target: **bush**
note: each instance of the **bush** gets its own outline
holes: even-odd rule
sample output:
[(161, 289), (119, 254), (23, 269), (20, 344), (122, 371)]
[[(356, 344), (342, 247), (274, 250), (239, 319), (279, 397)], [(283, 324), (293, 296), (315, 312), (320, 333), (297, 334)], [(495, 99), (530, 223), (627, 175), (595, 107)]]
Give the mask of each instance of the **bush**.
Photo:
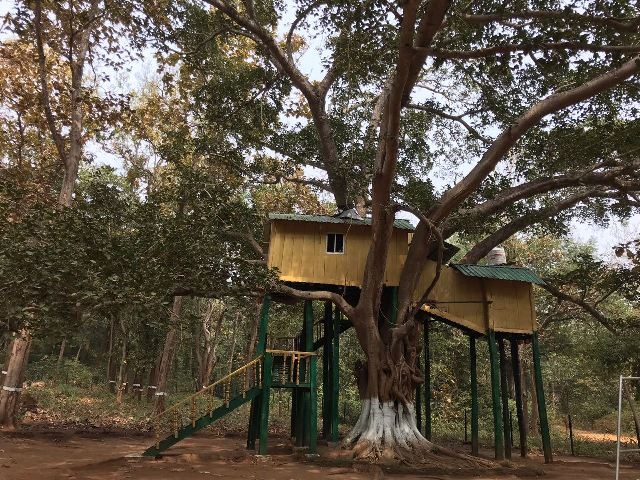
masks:
[(90, 368), (75, 360), (63, 360), (59, 370), (56, 375), (56, 369), (57, 359), (49, 356), (44, 356), (39, 360), (30, 364), (28, 368), (27, 377), (31, 382), (38, 381), (50, 381), (54, 380), (58, 382), (83, 388), (88, 388), (92, 385), (93, 373)]

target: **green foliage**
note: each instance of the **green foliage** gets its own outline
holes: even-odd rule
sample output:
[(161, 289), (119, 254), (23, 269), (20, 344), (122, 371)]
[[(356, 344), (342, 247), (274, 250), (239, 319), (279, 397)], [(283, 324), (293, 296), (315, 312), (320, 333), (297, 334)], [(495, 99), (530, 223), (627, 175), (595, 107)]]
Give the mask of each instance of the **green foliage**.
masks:
[(94, 383), (95, 372), (87, 366), (75, 360), (63, 359), (59, 369), (57, 367), (57, 357), (45, 355), (36, 361), (31, 362), (28, 367), (27, 377), (33, 382), (44, 381), (53, 381), (60, 384), (75, 387), (82, 389), (89, 389)]

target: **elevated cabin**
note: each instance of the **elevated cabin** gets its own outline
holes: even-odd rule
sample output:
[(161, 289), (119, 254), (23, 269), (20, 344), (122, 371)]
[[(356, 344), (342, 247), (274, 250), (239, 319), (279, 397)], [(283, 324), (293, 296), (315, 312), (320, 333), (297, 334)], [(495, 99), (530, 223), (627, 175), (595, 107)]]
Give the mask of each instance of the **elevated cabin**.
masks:
[[(503, 265), (479, 265), (451, 264), (442, 268), (439, 280), (429, 297), (430, 301), (422, 308), (425, 312), (446, 322), (460, 326), (483, 335), (487, 330), (515, 334), (530, 334), (537, 329), (535, 306), (532, 285), (544, 283), (535, 273), (526, 268)], [(429, 262), (420, 279), (416, 293), (416, 302), (431, 282), (435, 273), (435, 262)]]
[[(280, 280), (298, 284), (327, 285), (341, 287), (361, 287), (366, 258), (371, 242), (371, 220), (328, 216), (281, 214), (271, 214), (268, 265), (279, 270)], [(488, 330), (516, 334), (529, 334), (536, 330), (536, 318), (531, 284), (541, 284), (542, 280), (529, 269), (511, 266), (467, 265), (452, 264), (442, 267), (440, 278), (423, 310), (433, 317), (483, 335)], [(385, 272), (385, 287), (398, 287), (414, 228), (408, 220), (396, 220)], [(421, 277), (414, 298), (418, 302), (435, 275), (436, 263), (430, 259)], [(455, 252), (448, 248), (445, 261)]]
[[(269, 214), (270, 224), (268, 258), (268, 266), (278, 268), (281, 280), (289, 282), (357, 287), (361, 286), (366, 259), (371, 241), (371, 220), (328, 216), (281, 214)], [(409, 233), (413, 232), (413, 226), (406, 220), (396, 220), (386, 267), (385, 284), (391, 286), (397, 286), (402, 268), (406, 259), (409, 242)]]

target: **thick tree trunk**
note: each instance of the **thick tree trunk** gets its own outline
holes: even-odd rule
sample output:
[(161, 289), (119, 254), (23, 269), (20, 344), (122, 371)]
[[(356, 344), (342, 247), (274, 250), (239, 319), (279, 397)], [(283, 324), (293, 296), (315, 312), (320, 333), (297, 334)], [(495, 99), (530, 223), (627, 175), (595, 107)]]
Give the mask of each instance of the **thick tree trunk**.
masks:
[(177, 329), (181, 312), (183, 298), (177, 295), (174, 299), (171, 314), (170, 326), (165, 338), (161, 360), (158, 370), (156, 387), (157, 387), (155, 394), (156, 398), (154, 411), (157, 415), (165, 410), (165, 397), (167, 394), (168, 380), (174, 357), (177, 343), (178, 329)]
[(9, 430), (14, 430), (17, 426), (17, 418), (20, 396), (25, 375), (32, 339), (30, 333), (24, 328), (20, 333), (18, 337), (14, 339), (7, 367), (7, 372), (2, 390), (0, 392), (0, 427)]
[[(355, 372), (362, 401), (362, 411), (357, 423), (344, 441), (345, 445), (353, 447), (355, 458), (373, 461), (399, 461), (405, 463), (415, 463), (434, 451), (434, 445), (421, 435), (416, 425), (414, 398), (416, 386), (424, 381), (417, 367), (420, 349), (420, 326), (412, 319), (403, 325), (389, 329), (381, 336), (376, 328), (358, 332), (358, 338), (367, 354), (367, 363), (357, 363)], [(370, 326), (378, 323), (370, 322)]]

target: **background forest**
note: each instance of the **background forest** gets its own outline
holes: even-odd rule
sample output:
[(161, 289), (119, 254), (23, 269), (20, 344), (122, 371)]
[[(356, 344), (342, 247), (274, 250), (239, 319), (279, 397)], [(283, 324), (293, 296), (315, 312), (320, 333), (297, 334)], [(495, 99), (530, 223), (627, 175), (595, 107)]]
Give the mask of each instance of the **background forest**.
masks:
[[(197, 2), (53, 2), (38, 0), (7, 5), (0, 45), (0, 356), (6, 360), (1, 381), (12, 387), (26, 381), (19, 406), (5, 389), (0, 400), (0, 422), (8, 429), (22, 423), (149, 429), (148, 417), (165, 406), (154, 390), (165, 390), (170, 404), (253, 359), (262, 294), (276, 284), (277, 273), (266, 270), (263, 253), (267, 213), (335, 214), (337, 202), (318, 153), (320, 149), (311, 111), (289, 76), (268, 60), (263, 45), (237, 33), (219, 12)], [(579, 243), (572, 234), (577, 225), (589, 225), (601, 233), (613, 222), (638, 221), (638, 155), (637, 84), (533, 129), (465, 205), (475, 205), (527, 177), (570, 174), (585, 165), (598, 164), (575, 185), (590, 185), (587, 191), (551, 191), (546, 197), (516, 201), (495, 215), (461, 218), (448, 241), (462, 249), (452, 261), (459, 261), (493, 231), (502, 233), (509, 263), (534, 269), (549, 285), (536, 294), (545, 384), (556, 450), (567, 450), (566, 424), (569, 413), (577, 429), (598, 433), (614, 432), (618, 375), (640, 375), (640, 312), (638, 239), (609, 236), (595, 245)], [(549, 54), (512, 64), (504, 56), (472, 73), (476, 81), (460, 80), (458, 67), (436, 59), (433, 72), (423, 78), (422, 90), (436, 92), (437, 101), (421, 95), (405, 115), (394, 191), (409, 205), (430, 206), (440, 191), (455, 182), (498, 130), (529, 98), (541, 95), (550, 76), (578, 82), (590, 72), (586, 65), (567, 70)], [(377, 79), (395, 60), (369, 47), (356, 48), (362, 25), (355, 25), (353, 38), (334, 37), (339, 81), (329, 98), (329, 116), (341, 156), (341, 170), (364, 209), (370, 177), (370, 146), (350, 133), (363, 130), (376, 98), (360, 82), (369, 67)], [(434, 437), (438, 439), (462, 441), (470, 402), (467, 338), (443, 324), (434, 324), (431, 334)], [(352, 329), (341, 340), (341, 423), (345, 430), (357, 420), (360, 406), (352, 368), (363, 356)], [(298, 335), (302, 322), (302, 304), (275, 305), (269, 326), (272, 337)], [(479, 372), (482, 441), (491, 444), (491, 404), (487, 348), (480, 342)], [(301, 63), (327, 65), (313, 38), (322, 34), (312, 29), (308, 35), (290, 34), (280, 40)], [(258, 13), (276, 30), (310, 6), (303, 2), (283, 7), (279, 18), (269, 9)], [(523, 352), (529, 431), (538, 431), (527, 346)], [(273, 398), (273, 428), (286, 430), (290, 398), (278, 393)], [(611, 452), (612, 447), (578, 436), (578, 452)], [(244, 431), (247, 414), (237, 413), (224, 426)], [(510, 97), (489, 94), (492, 88), (513, 92), (525, 83), (529, 90)], [(450, 101), (467, 98), (465, 112), (449, 112)], [(625, 412), (625, 433), (636, 435), (631, 412)], [(332, 24), (337, 30), (347, 14), (338, 7)], [(19, 347), (23, 368), (9, 367)], [(528, 77), (538, 66), (548, 74), (541, 80)], [(628, 395), (640, 400), (640, 385)], [(621, 163), (605, 163), (610, 154)]]

